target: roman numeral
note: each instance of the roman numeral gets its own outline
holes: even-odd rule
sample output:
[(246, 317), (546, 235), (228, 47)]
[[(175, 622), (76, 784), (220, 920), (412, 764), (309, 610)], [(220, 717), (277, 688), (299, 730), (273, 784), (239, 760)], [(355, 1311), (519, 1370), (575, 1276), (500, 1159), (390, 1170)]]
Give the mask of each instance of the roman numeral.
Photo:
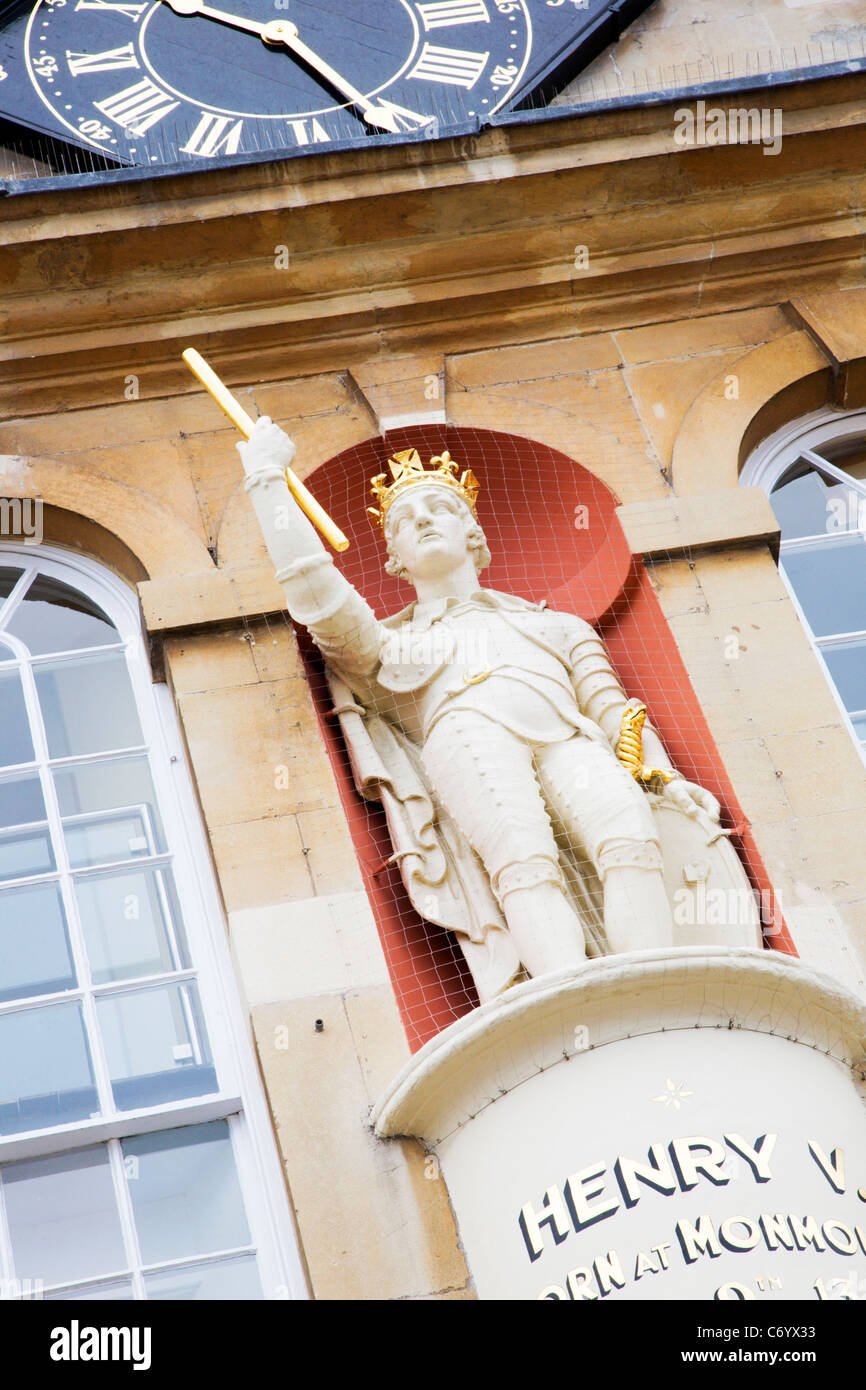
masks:
[(426, 127), (434, 127), (438, 125), (437, 118), (428, 114), (422, 115), (390, 101), (380, 98), (376, 104), (378, 110), (393, 117), (395, 126), (397, 131), (413, 132)]
[(183, 152), (204, 157), (212, 157), (220, 153), (233, 154), (238, 153), (243, 124), (240, 119), (233, 123), (230, 117), (216, 115), (212, 113), (204, 112), (186, 144), (182, 148)]
[(148, 3), (136, 4), (113, 3), (109, 0), (79, 0), (75, 7), (76, 11), (83, 10), (96, 10), (121, 14), (137, 23), (143, 13), (148, 7)]
[(330, 137), (320, 121), (316, 118), (290, 120), (288, 123), (292, 129), (300, 146), (312, 143), (330, 142)]
[(101, 102), (95, 102), (94, 106), (113, 121), (137, 135), (142, 135), (181, 103), (172, 99), (149, 79), (145, 78), (140, 82), (117, 93)]
[(481, 53), (433, 46), (425, 42), (417, 63), (407, 76), (437, 82), (442, 82), (464, 87), (468, 89), (474, 86), (483, 71), (490, 52)]
[(425, 32), (438, 27), (477, 22), (489, 22), (489, 16), (484, 0), (440, 0), (436, 3), (418, 3), (416, 7), (424, 24)]
[(97, 54), (88, 54), (74, 53), (67, 50), (66, 55), (71, 73), (74, 77), (83, 74), (123, 68), (138, 68), (139, 64), (131, 42), (122, 47), (105, 51)]

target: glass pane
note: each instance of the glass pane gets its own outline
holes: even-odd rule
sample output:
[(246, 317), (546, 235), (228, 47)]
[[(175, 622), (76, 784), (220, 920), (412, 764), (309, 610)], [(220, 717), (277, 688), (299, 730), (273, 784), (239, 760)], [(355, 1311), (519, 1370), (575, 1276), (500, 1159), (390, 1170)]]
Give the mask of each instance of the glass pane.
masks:
[(100, 875), (77, 880), (76, 890), (93, 980), (97, 984), (187, 968), (190, 964), (182, 932), (171, 875), (167, 870), (142, 868), (109, 875)]
[(151, 1264), (250, 1245), (250, 1237), (227, 1122), (223, 1120), (124, 1140), (123, 1150), (143, 1262)]
[(6, 777), (0, 780), (0, 829), (23, 824), (39, 823), (47, 819), (39, 775), (33, 772), (28, 772)]
[(33, 761), (34, 753), (20, 675), (17, 670), (0, 672), (0, 767)]
[(33, 669), (51, 757), (60, 758), (94, 753), (140, 745), (143, 740), (124, 652), (113, 653), (35, 665)]
[(122, 1110), (153, 1106), (166, 1102), (210, 1093), (217, 1090), (217, 1081), (200, 1012), (197, 989), (194, 984), (173, 984), (101, 997), (96, 1002), (116, 1105)]
[(866, 705), (866, 638), (847, 642), (834, 643), (830, 646), (821, 648), (822, 654), (846, 709), (862, 710)]
[(124, 1270), (126, 1261), (106, 1146), (100, 1146), (7, 1165), (2, 1169), (2, 1182), (17, 1277), (37, 1277), (50, 1285)]
[(115, 1282), (90, 1285), (85, 1288), (62, 1289), (43, 1293), (44, 1301), (132, 1301), (135, 1295), (130, 1281), (117, 1281)]
[(176, 1269), (146, 1276), (145, 1283), (148, 1300), (161, 1301), (196, 1301), (219, 1300), (245, 1301), (262, 1300), (262, 1292), (255, 1257), (247, 1256), (181, 1269)]
[[(31, 876), (50, 871), (56, 866), (45, 819), (46, 814), (39, 776), (34, 773), (23, 773), (0, 781), (0, 880)], [(21, 830), (13, 827), (26, 824), (29, 829)]]
[(0, 1134), (9, 1134), (87, 1119), (98, 1112), (98, 1100), (80, 1006), (76, 1002), (0, 1015)]
[(54, 882), (0, 893), (0, 1002), (73, 988), (76, 982), (59, 886)]
[(43, 576), (37, 576), (8, 624), (8, 631), (25, 642), (34, 656), (112, 643), (120, 640), (115, 626), (98, 606), (78, 591), (59, 581)]
[(852, 721), (856, 735), (861, 741), (866, 742), (866, 714), (855, 716)]
[(8, 597), (23, 572), (20, 568), (0, 567), (0, 608), (2, 608), (2, 600)]
[(780, 526), (783, 539), (804, 536), (827, 534), (830, 515), (828, 507), (828, 490), (821, 476), (812, 469), (780, 484), (770, 493), (770, 501)]
[(146, 756), (117, 759), (55, 770), (54, 778), (64, 824), (68, 853), (73, 867), (110, 863), (163, 851), (165, 847), (160, 823), (155, 804), (155, 794)]
[(56, 868), (47, 827), (17, 831), (0, 831), (0, 881), (33, 876), (51, 871)]
[(849, 537), (831, 542), (784, 551), (781, 564), (792, 585), (814, 634), (820, 636), (866, 629), (866, 543), (861, 537)]
[[(856, 531), (866, 528), (866, 495), (846, 483), (827, 484), (827, 506), (829, 518), (828, 531)], [(842, 466), (842, 460), (836, 460), (837, 466)], [(856, 473), (852, 469), (852, 477), (857, 477)]]

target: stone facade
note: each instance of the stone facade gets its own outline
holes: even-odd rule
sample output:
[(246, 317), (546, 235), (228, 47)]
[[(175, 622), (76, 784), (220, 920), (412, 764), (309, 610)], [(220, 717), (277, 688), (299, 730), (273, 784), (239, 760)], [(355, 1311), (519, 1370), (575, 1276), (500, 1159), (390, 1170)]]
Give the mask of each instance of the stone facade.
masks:
[[(0, 380), (0, 492), (45, 499), (45, 540), (89, 553), (138, 587), (157, 680), (167, 680), (177, 701), (243, 992), (250, 1014), (313, 1297), (349, 1299), (474, 1297), (445, 1189), (416, 1140), (379, 1141), (368, 1127), (370, 1109), (409, 1056), (365, 887), (294, 640), (243, 485), (234, 432), (181, 365), (181, 349), (198, 346), (252, 414), (269, 414), (295, 439), (300, 476), (400, 421), (497, 429), (534, 440), (575, 458), (614, 492), (632, 552), (647, 559), (653, 585), (802, 957), (862, 993), (866, 946), (865, 775), (777, 568), (778, 527), (762, 492), (738, 487), (747, 453), (777, 427), (823, 405), (866, 404), (864, 75), (855, 73), (777, 89), (787, 135), (778, 157), (765, 158), (760, 145), (681, 149), (674, 139), (674, 103), (506, 125), (477, 137), (306, 155), (298, 160), (20, 192), (5, 203), (0, 269), (6, 289)], [(729, 633), (741, 635), (737, 659), (724, 656)], [(274, 1046), (277, 1028), (289, 1029), (289, 1049)], [(742, 92), (718, 105), (749, 105)]]

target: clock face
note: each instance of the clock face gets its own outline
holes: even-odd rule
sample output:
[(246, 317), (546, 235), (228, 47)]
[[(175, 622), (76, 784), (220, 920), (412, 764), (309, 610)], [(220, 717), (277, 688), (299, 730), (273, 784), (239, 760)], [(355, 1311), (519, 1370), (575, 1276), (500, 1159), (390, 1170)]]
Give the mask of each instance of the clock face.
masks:
[(131, 165), (153, 166), (246, 155), (286, 154), (384, 135), (431, 137), (447, 130), (481, 128), (491, 116), (546, 103), (654, 0), (214, 0), (0, 0), (0, 139), (67, 169), (81, 169), (80, 146), (92, 168)]
[(53, 120), (75, 138), (124, 163), (151, 164), (315, 145), (380, 133), (426, 133), (499, 111), (520, 87), (533, 54), (532, 0), (277, 0), (222, 0), (212, 6), (200, 0), (38, 0), (26, 26), (25, 59), (30, 82)]

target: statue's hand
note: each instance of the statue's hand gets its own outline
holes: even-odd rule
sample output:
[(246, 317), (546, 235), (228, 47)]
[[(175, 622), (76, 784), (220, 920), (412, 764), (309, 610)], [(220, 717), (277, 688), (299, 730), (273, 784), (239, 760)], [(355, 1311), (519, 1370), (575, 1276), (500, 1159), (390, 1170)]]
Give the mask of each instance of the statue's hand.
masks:
[[(246, 477), (245, 486), (255, 509), (271, 559), (279, 576), (305, 558), (315, 557), (315, 564), (326, 563), (320, 558), (327, 555), (316, 529), (294, 497), (287, 483), (286, 472), (295, 455), (295, 444), (268, 416), (262, 416), (256, 422), (249, 439), (236, 445), (242, 460)], [(295, 594), (288, 603), (294, 617), (301, 611)]]
[(236, 446), (240, 455), (247, 475), (258, 473), (270, 467), (275, 467), (282, 473), (291, 465), (296, 451), (294, 443), (279, 426), (273, 423), (269, 417), (263, 415), (256, 422), (249, 440), (238, 442)]
[(664, 785), (663, 795), (687, 815), (700, 818), (703, 813), (715, 823), (719, 823), (721, 812), (720, 803), (711, 793), (697, 784), (688, 781), (681, 777), (677, 777)]

